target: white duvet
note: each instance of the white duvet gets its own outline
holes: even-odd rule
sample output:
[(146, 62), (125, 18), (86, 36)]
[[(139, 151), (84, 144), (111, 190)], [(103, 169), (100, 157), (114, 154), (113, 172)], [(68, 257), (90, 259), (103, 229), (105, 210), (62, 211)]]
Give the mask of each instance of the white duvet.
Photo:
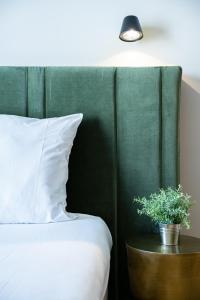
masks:
[(79, 214), (77, 219), (65, 222), (52, 223), (48, 224), (4, 224), (0, 225), (0, 300), (103, 300), (106, 291), (109, 273), (110, 257), (110, 251), (112, 244), (110, 232), (101, 218)]

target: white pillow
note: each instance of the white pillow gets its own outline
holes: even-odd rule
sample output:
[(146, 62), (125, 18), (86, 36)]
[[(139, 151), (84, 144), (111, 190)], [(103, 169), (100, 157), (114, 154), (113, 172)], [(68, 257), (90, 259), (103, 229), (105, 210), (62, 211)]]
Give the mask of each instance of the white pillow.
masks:
[(7, 115), (0, 115), (0, 223), (44, 223), (71, 220), (70, 214), (65, 212), (66, 200), (66, 183), (68, 179), (68, 162), (70, 153), (77, 130), (83, 116), (81, 113), (67, 116), (45, 119), (38, 119)]

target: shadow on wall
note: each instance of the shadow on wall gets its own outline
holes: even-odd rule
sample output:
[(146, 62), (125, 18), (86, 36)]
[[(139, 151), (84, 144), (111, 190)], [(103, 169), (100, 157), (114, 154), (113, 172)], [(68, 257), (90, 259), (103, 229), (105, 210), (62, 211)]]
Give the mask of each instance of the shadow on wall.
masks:
[(154, 39), (164, 39), (168, 38), (169, 35), (167, 31), (166, 30), (166, 29), (160, 27), (150, 26), (142, 26), (142, 30), (145, 37), (145, 42), (151, 41), (151, 42), (156, 40)]
[(199, 237), (200, 237), (199, 229), (200, 227), (200, 217), (199, 219), (200, 211), (200, 79), (188, 77), (184, 77), (182, 84), (182, 89), (180, 117), (180, 181), (185, 191), (190, 194), (195, 201), (195, 203), (191, 211), (191, 216), (192, 228), (188, 231), (184, 233)]

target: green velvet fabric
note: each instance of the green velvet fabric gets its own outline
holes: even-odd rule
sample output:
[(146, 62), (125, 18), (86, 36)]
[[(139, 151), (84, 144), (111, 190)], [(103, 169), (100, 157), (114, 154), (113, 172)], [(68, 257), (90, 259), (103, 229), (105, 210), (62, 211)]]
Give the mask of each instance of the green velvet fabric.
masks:
[(152, 230), (152, 226), (148, 220), (137, 216), (136, 209), (132, 202), (133, 197), (139, 195), (147, 195), (152, 192), (157, 191), (160, 187), (169, 185), (176, 186), (178, 182), (179, 172), (178, 138), (179, 98), (181, 71), (179, 67), (122, 68), (91, 67), (0, 67), (0, 113), (13, 114), (41, 118), (65, 115), (80, 112), (85, 115), (75, 140), (70, 159), (69, 172), (69, 181), (67, 187), (68, 201), (68, 210), (72, 211), (99, 215), (105, 220), (111, 231), (114, 241), (112, 264), (111, 286), (115, 288), (115, 295), (112, 288), (111, 299), (125, 299), (128, 290), (127, 269), (125, 246), (126, 238), (138, 232), (147, 232)]
[(7, 67), (1, 67), (0, 70), (0, 112), (3, 113), (7, 114), (26, 115), (27, 113), (27, 103), (28, 99), (27, 94), (27, 71), (25, 68)]
[[(177, 185), (179, 172), (178, 163), (178, 124), (179, 94), (181, 74), (180, 68), (172, 67), (163, 67), (161, 68), (145, 68), (133, 69), (121, 68), (117, 70), (116, 85), (117, 127), (118, 174), (118, 194), (117, 219), (118, 231), (117, 235), (118, 241), (118, 251), (117, 256), (119, 257), (118, 268), (119, 274), (127, 274), (126, 257), (124, 242), (125, 238), (139, 232), (144, 233), (154, 230), (153, 226), (147, 218), (141, 218), (137, 213), (137, 208), (133, 203), (133, 197), (136, 196), (148, 195), (162, 187)], [(120, 299), (123, 299), (124, 291), (128, 290), (128, 278), (122, 282), (120, 293)]]

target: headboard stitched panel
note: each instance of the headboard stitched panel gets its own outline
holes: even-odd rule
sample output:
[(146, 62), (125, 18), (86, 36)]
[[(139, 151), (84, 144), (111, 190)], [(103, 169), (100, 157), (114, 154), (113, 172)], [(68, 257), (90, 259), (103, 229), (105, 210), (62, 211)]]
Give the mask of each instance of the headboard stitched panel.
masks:
[[(163, 67), (159, 68), (117, 68), (116, 85), (117, 129), (118, 174), (118, 197), (117, 216), (118, 232), (117, 236), (118, 240), (119, 274), (127, 274), (127, 268), (124, 238), (139, 232), (151, 232), (154, 228), (147, 218), (142, 218), (136, 213), (137, 209), (133, 202), (134, 196), (148, 195), (162, 187), (171, 186), (177, 186), (179, 174), (178, 161), (178, 123), (179, 101), (179, 95), (181, 72), (180, 68), (176, 67)], [(122, 282), (123, 288), (120, 289), (120, 299), (123, 299), (123, 292), (128, 289), (128, 278)]]
[[(99, 215), (106, 221), (113, 235), (115, 247), (115, 256), (112, 269), (116, 272), (112, 277), (119, 292), (119, 299), (125, 299), (125, 295), (128, 290), (127, 269), (125, 247), (125, 238), (139, 231), (150, 231), (152, 227), (148, 220), (137, 216), (135, 207), (132, 203), (133, 197), (137, 195), (145, 195), (157, 190), (162, 186), (177, 185), (179, 176), (178, 141), (178, 129), (179, 95), (181, 75), (181, 69), (177, 67), (123, 68), (87, 67), (0, 67), (0, 113), (23, 115), (40, 118), (58, 116), (79, 112), (83, 112), (84, 119), (78, 131), (70, 159), (69, 175), (70, 179), (67, 186), (69, 210), (74, 211)], [(111, 294), (111, 299), (117, 299), (117, 294)], [(116, 284), (119, 276), (120, 283)]]

